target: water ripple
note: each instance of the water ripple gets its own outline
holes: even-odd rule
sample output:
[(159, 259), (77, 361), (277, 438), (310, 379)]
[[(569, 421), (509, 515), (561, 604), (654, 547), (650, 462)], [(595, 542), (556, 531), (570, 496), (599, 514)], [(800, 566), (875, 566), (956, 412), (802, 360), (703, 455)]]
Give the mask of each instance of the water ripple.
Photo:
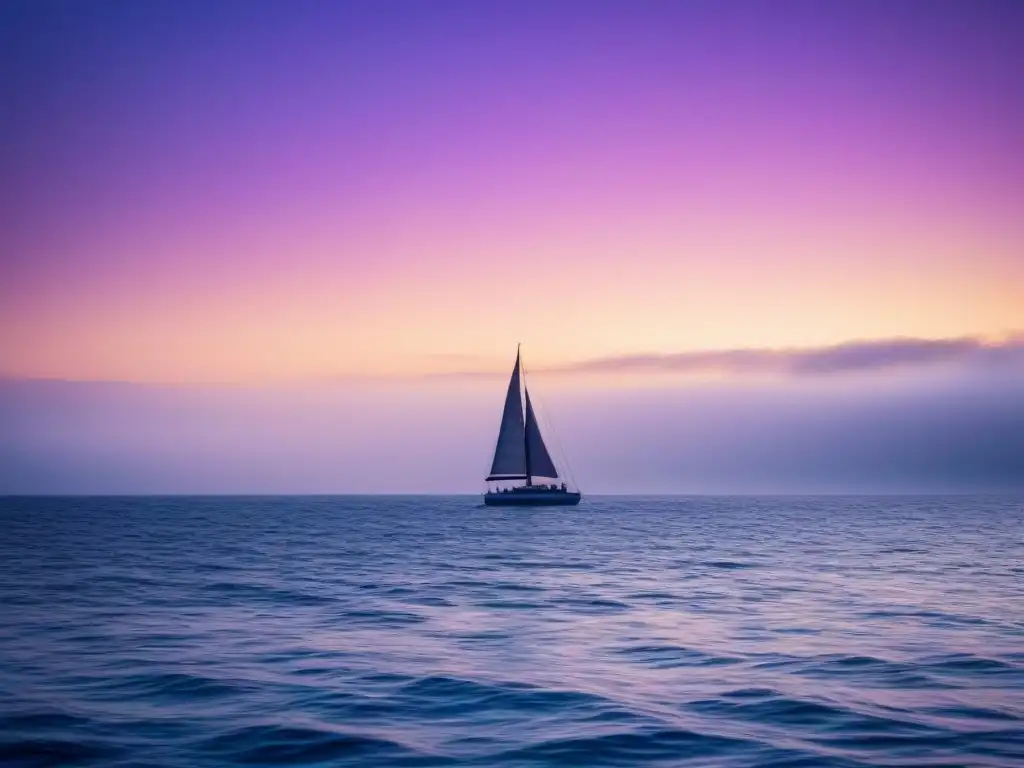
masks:
[(236, 765), (424, 766), (761, 766), (779, 768), (898, 766), (1008, 767), (1024, 764), (1024, 585), (1019, 577), (1024, 541), (1024, 503), (1008, 498), (593, 499), (573, 510), (489, 510), (469, 498), (0, 499), (0, 766), (222, 767)]

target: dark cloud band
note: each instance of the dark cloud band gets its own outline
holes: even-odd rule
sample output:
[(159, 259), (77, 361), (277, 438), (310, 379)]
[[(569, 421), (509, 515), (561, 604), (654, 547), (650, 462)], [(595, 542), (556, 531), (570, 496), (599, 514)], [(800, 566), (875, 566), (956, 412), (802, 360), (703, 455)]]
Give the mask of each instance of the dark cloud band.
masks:
[(1016, 364), (1024, 363), (1024, 336), (1018, 335), (995, 343), (972, 337), (945, 339), (900, 338), (849, 342), (831, 346), (777, 349), (741, 349), (659, 354), (630, 355), (600, 358), (546, 369), (551, 372), (568, 373), (638, 373), (642, 372), (772, 374), (811, 376), (925, 366), (947, 363)]

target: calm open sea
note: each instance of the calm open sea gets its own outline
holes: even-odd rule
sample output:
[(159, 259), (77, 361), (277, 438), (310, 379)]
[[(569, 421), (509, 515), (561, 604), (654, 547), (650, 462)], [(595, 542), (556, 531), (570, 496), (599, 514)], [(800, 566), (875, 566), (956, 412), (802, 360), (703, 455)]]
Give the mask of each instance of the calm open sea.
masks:
[(491, 509), (468, 497), (174, 498), (0, 499), (0, 765), (215, 766), (244, 765), (415, 766), (1019, 766), (1024, 765), (1024, 500), (1017, 498), (595, 498), (568, 509)]

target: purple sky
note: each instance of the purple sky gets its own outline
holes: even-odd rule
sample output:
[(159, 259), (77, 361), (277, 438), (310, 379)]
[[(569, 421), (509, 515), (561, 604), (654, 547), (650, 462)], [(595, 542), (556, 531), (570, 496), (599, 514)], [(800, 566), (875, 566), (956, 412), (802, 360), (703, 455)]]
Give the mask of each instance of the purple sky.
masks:
[[(150, 389), (183, 384), (197, 397), (214, 385), (293, 392), (274, 407), (303, 409), (307, 400), (288, 387), (339, 379), (409, 382), (423, 375), (507, 371), (518, 341), (534, 369), (574, 370), (555, 389), (574, 396), (666, 390), (663, 367), (715, 379), (737, 401), (750, 376), (775, 393), (808, 385), (786, 374), (804, 363), (886, 353), (912, 366), (951, 361), (969, 368), (992, 350), (1015, 349), (1024, 323), (1024, 6), (1018, 2), (450, 2), (26, 1), (0, 3), (0, 375), (16, 380), (114, 381)], [(48, 464), (32, 441), (31, 416), (76, 404), (81, 435), (50, 446), (70, 473), (85, 471), (91, 451), (115, 450), (85, 426), (98, 401), (46, 390), (56, 401), (24, 411), (19, 442), (5, 443), (6, 456)], [(415, 460), (405, 427), (436, 409), (435, 394), (409, 392), (399, 415), (382, 405), (362, 428), (389, 437), (380, 450), (405, 467)], [(156, 411), (103, 411), (121, 433), (141, 441), (159, 419)], [(984, 374), (1019, 387), (1019, 368), (1005, 364)], [(896, 385), (904, 367), (884, 363), (871, 380)], [(285, 464), (281, 487), (301, 488), (302, 468)], [(469, 408), (452, 434), (475, 430), (479, 414)], [(678, 488), (718, 486), (695, 475)], [(125, 482), (149, 474), (122, 467)], [(263, 411), (246, 411), (258, 433)], [(736, 407), (721, 405), (723, 430)], [(639, 457), (661, 438), (638, 442)]]

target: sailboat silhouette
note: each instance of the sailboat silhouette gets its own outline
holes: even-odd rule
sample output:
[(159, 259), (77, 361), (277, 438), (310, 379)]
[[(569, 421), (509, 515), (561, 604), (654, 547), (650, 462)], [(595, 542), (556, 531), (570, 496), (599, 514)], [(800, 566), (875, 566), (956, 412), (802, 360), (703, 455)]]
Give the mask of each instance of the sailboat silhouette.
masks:
[[(519, 349), (509, 383), (491, 469), (486, 481), (498, 484), (492, 489), (490, 484), (484, 496), (484, 503), (491, 506), (566, 506), (578, 504), (582, 496), (580, 492), (569, 490), (566, 483), (534, 483), (535, 478), (557, 480), (561, 476), (546, 446), (538, 424), (525, 380)], [(503, 484), (525, 479), (525, 484), (508, 486)], [(525, 397), (525, 419), (523, 403)]]

